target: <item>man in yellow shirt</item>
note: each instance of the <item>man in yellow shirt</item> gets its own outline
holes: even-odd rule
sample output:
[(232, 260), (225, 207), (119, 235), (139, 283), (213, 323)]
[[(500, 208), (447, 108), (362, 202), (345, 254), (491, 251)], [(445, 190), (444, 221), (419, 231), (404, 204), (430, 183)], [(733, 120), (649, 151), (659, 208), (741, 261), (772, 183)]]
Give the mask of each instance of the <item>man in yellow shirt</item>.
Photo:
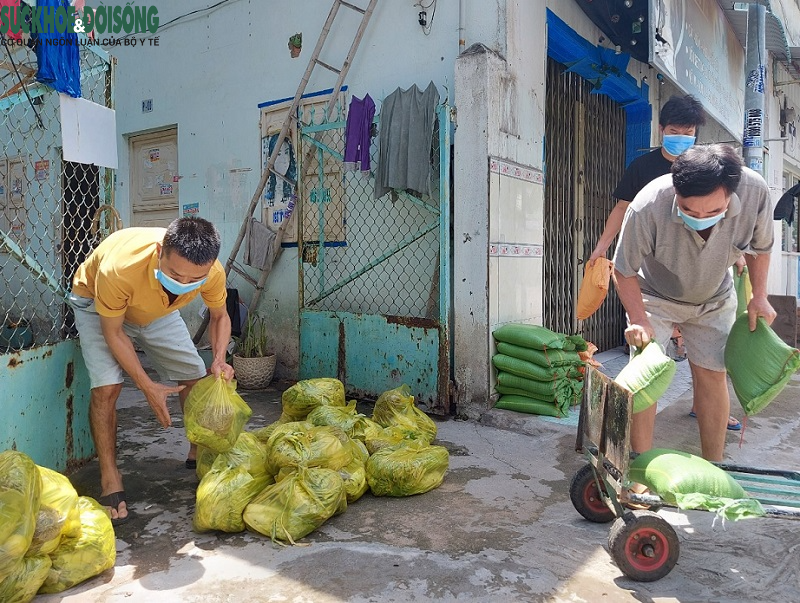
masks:
[[(220, 248), (220, 236), (214, 225), (204, 219), (182, 218), (174, 221), (166, 228), (128, 228), (114, 233), (104, 240), (79, 267), (74, 277), (70, 301), (73, 308), (82, 351), (91, 381), (90, 424), (100, 466), (101, 494), (100, 502), (111, 509), (112, 521), (116, 526), (129, 518), (121, 476), (116, 463), (117, 400), (121, 392), (124, 370), (143, 393), (161, 425), (166, 428), (172, 424), (166, 402), (168, 394), (179, 393), (181, 409), (193, 385), (207, 372), (178, 310), (200, 294), (210, 313), (210, 333), (213, 355), (211, 373), (229, 380), (233, 378), (233, 369), (224, 361), (231, 334), (231, 324), (226, 308), (225, 272), (217, 258)], [(134, 339), (145, 352), (162, 379), (179, 382), (175, 387), (153, 381), (143, 369), (133, 345)], [(186, 466), (194, 466), (197, 448), (191, 446)]]

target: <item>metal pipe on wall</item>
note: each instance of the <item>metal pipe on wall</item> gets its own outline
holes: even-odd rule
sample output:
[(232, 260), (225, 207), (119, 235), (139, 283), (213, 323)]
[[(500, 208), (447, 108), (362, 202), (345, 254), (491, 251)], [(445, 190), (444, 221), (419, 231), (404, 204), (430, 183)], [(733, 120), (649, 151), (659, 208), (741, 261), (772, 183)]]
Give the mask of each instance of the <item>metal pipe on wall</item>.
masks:
[(767, 61), (765, 28), (766, 16), (766, 7), (759, 4), (749, 4), (748, 11), (746, 69), (745, 108), (743, 142), (743, 154), (746, 166), (763, 175), (763, 137), (764, 127), (766, 59)]

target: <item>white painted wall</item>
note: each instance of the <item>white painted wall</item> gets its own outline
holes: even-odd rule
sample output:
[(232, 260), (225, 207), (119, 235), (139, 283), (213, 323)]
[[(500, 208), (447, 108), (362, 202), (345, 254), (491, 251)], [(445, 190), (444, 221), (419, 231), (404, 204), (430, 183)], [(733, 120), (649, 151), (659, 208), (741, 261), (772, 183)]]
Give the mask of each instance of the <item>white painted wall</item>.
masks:
[[(117, 59), (116, 102), (120, 156), (115, 198), (126, 225), (131, 224), (127, 136), (177, 125), (179, 150), (180, 204), (199, 203), (200, 215), (214, 222), (223, 234), (222, 262), (226, 261), (260, 176), (259, 102), (294, 96), (331, 5), (330, 0), (291, 2), (275, 0), (231, 0), (210, 11), (201, 12), (158, 30), (159, 46), (114, 47), (109, 50)], [(417, 21), (418, 9), (411, 0), (379, 1), (346, 82), (352, 95), (368, 93), (378, 102), (399, 86), (405, 88), (415, 83), (424, 88), (431, 81), (453, 96), (455, 58), (458, 52), (458, 1), (439, 0), (430, 35), (424, 35)], [(295, 377), (298, 363), (298, 290), (296, 249), (286, 249), (270, 275), (259, 310), (270, 318), (279, 360), (277, 377)], [(467, 40), (481, 38), (499, 46), (504, 37), (496, 29), (503, 12), (481, 2), (467, 0)], [(358, 21), (354, 12), (342, 8), (320, 59), (333, 65), (340, 65), (352, 41)], [(179, 3), (154, 0), (162, 25), (174, 17), (215, 4), (208, 0), (186, 0)], [(308, 92), (333, 87), (335, 76), (323, 69), (316, 69), (307, 88)], [(299, 31), (303, 33), (303, 54), (291, 60), (287, 47), (288, 37)], [(199, 322), (196, 309), (184, 313), (192, 331)], [(153, 112), (141, 113), (141, 100), (153, 98)], [(239, 291), (247, 301), (251, 293), (245, 286)], [(355, 2), (365, 7), (366, 0)]]

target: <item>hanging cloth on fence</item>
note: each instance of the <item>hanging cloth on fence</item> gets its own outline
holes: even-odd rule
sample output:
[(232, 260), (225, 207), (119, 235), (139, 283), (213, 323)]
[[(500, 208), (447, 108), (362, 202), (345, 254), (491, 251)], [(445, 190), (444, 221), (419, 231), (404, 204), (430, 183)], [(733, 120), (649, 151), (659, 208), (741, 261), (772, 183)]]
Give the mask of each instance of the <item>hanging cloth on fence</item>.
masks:
[[(58, 33), (54, 24), (47, 23), (47, 33), (37, 33), (35, 50), (38, 64), (37, 80), (48, 85), (57, 91), (76, 98), (81, 98), (80, 73), (80, 48), (77, 34), (70, 32)], [(37, 8), (44, 8), (55, 12), (58, 8), (63, 7), (69, 15), (73, 10), (68, 0), (37, 0)], [(40, 24), (44, 21), (39, 14)]]
[(386, 194), (392, 189), (408, 189), (430, 195), (431, 191), (431, 151), (437, 105), (439, 101), (439, 92), (432, 81), (423, 93), (415, 84), (407, 90), (396, 89), (383, 102), (380, 113), (379, 158), (376, 174), (374, 195), (376, 199)]
[(247, 243), (245, 248), (244, 259), (245, 264), (260, 269), (271, 267), (273, 254), (273, 247), (276, 236), (276, 232), (255, 218), (251, 218), (247, 230)]
[(371, 138), (370, 133), (376, 109), (373, 99), (367, 93), (363, 99), (352, 98), (349, 106), (345, 130), (344, 171), (356, 171), (369, 172), (371, 168), (371, 159), (370, 154)]

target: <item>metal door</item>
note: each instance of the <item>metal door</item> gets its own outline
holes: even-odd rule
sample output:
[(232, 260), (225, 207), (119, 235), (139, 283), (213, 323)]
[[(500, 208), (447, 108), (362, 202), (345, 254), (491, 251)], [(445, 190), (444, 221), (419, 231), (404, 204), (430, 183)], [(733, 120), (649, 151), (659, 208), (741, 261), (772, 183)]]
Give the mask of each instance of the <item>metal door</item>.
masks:
[[(570, 334), (577, 333), (595, 344), (601, 351), (622, 345), (625, 322), (624, 311), (612, 285), (605, 303), (593, 316), (583, 321), (577, 321), (575, 308), (584, 268), (584, 261), (588, 259), (602, 232), (607, 218), (615, 203), (611, 195), (623, 173), (625, 165), (625, 112), (619, 105), (607, 96), (592, 93), (592, 83), (571, 72), (566, 72), (563, 65), (548, 58), (546, 105), (546, 160), (544, 228), (545, 232), (544, 325), (553, 331)], [(606, 256), (611, 257), (613, 245)]]
[(130, 182), (131, 184), (132, 226), (160, 226), (165, 227), (179, 215), (178, 198), (179, 179), (178, 162), (177, 129), (173, 128), (168, 130), (130, 138)]
[[(298, 157), (300, 161), (298, 233), (300, 300), (300, 378), (339, 377), (353, 396), (373, 398), (406, 382), (416, 397), (431, 413), (449, 413), (450, 347), (448, 326), (450, 311), (450, 106), (442, 105), (437, 108), (438, 125), (434, 132), (430, 157), (432, 174), (431, 195), (398, 191), (374, 199), (374, 175), (345, 170), (343, 164), (345, 122), (339, 110), (337, 121), (310, 118), (310, 125), (300, 125)], [(377, 140), (372, 141), (372, 158), (377, 156)]]

